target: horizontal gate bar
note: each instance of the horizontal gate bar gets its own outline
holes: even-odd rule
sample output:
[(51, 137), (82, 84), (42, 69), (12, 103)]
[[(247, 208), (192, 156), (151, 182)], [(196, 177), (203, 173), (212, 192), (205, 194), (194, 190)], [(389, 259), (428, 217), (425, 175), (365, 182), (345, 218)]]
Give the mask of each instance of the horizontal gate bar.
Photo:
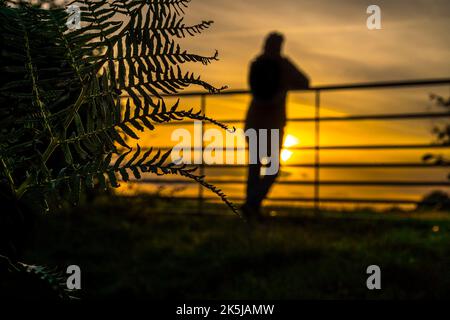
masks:
[[(315, 122), (317, 126), (319, 122), (328, 121), (355, 121), (378, 120), (406, 120), (440, 118), (450, 117), (450, 112), (417, 112), (415, 113), (386, 114), (351, 115), (340, 117), (333, 116), (317, 117), (300, 117), (288, 119), (289, 122)], [(313, 92), (317, 94), (322, 91), (365, 89), (387, 89), (403, 87), (449, 85), (450, 78), (443, 79), (433, 79), (363, 83), (316, 86), (305, 90), (298, 90), (304, 92)], [(344, 186), (382, 186), (403, 187), (426, 186), (450, 186), (450, 182), (436, 181), (335, 181), (311, 181), (293, 180), (291, 181), (279, 181), (278, 184), (295, 185)], [(307, 146), (290, 147), (289, 150), (334, 150), (367, 150), (390, 149), (427, 149), (450, 148), (450, 144), (411, 144), (385, 145), (369, 145)], [(289, 201), (304, 202), (369, 203), (417, 204), (419, 202), (408, 199), (399, 199), (331, 198), (313, 198), (287, 197), (285, 198), (268, 198), (269, 201), (287, 202)], [(320, 165), (320, 168), (431, 168), (449, 167), (448, 163), (440, 166), (427, 163), (325, 163)], [(204, 99), (208, 96), (212, 96), (250, 94), (249, 90), (226, 90), (217, 94), (201, 92), (187, 92), (164, 96), (187, 97), (202, 97), (202, 111), (206, 107)], [(176, 179), (175, 180), (145, 179), (135, 183), (187, 184), (193, 181)], [(244, 180), (209, 180), (208, 182), (215, 184), (245, 184)], [(201, 169), (208, 168), (242, 168), (246, 165), (234, 165), (230, 166), (220, 165), (200, 165)], [(286, 165), (286, 167), (296, 167), (315, 168), (317, 164), (308, 164), (300, 164)], [(220, 120), (225, 123), (235, 124), (244, 123), (241, 119)], [(184, 125), (191, 124), (195, 121), (179, 121), (167, 125)], [(224, 151), (230, 151), (244, 150), (248, 148), (225, 148)], [(201, 200), (217, 200), (217, 198), (201, 196)], [(198, 200), (198, 197), (185, 197), (185, 199)], [(204, 150), (203, 146), (192, 150)], [(231, 198), (231, 200), (244, 200), (241, 198)], [(160, 149), (169, 150), (169, 146)]]
[[(437, 164), (427, 163), (321, 163), (320, 166), (322, 168), (348, 169), (355, 168), (417, 168), (432, 168), (436, 169), (450, 167), (450, 163)], [(247, 168), (249, 166), (245, 164), (204, 164), (200, 164), (199, 167), (202, 166), (206, 168), (210, 168), (215, 169), (215, 168), (228, 169)], [(304, 164), (282, 164), (281, 167), (288, 168), (314, 168), (316, 164), (310, 163), (306, 163)]]
[[(330, 91), (356, 89), (372, 89), (408, 87), (423, 86), (438, 86), (450, 84), (450, 78), (442, 78), (438, 79), (421, 79), (407, 80), (391, 81), (373, 82), (346, 84), (338, 84), (314, 86), (307, 89), (297, 90), (291, 90), (297, 92)], [(175, 94), (163, 94), (162, 97), (195, 97), (204, 95), (205, 96), (232, 95), (237, 95), (248, 94), (251, 92), (247, 89), (240, 89), (238, 90), (224, 90), (219, 93), (194, 91), (188, 92), (182, 92)]]
[[(423, 181), (339, 181), (320, 181), (321, 186), (368, 186), (400, 186), (404, 187), (425, 186), (450, 186), (450, 182), (442, 181), (431, 181), (427, 182)], [(165, 180), (159, 179), (142, 179), (138, 180), (130, 181), (139, 184), (188, 184), (195, 183), (195, 181), (188, 180), (174, 179), (169, 179)], [(289, 181), (285, 181), (277, 181), (277, 184), (292, 185), (314, 185), (314, 181), (293, 180)], [(245, 184), (246, 182), (242, 180), (208, 180), (208, 183), (215, 184)]]
[[(369, 149), (433, 149), (450, 148), (450, 144), (412, 144), (392, 145), (351, 145), (323, 146), (319, 146), (319, 150), (355, 150), (362, 149), (360, 150)], [(239, 151), (248, 150), (248, 147), (226, 147), (222, 148), (219, 148), (223, 151)], [(315, 146), (311, 146), (295, 147), (296, 146), (287, 148), (287, 149), (292, 150), (315, 150)], [(163, 146), (161, 147), (154, 147), (154, 149), (167, 150), (171, 149), (174, 147)], [(196, 147), (186, 148), (192, 151), (199, 151), (203, 148), (199, 146), (200, 147)], [(183, 147), (177, 147), (181, 150)], [(144, 150), (149, 150), (145, 148), (141, 148)], [(202, 149), (206, 150), (209, 148), (204, 148)], [(214, 147), (209, 149), (214, 150)]]
[[(321, 117), (317, 119), (313, 117), (289, 118), (288, 117), (287, 122), (315, 122), (316, 120), (321, 122), (326, 121), (355, 121), (378, 120), (407, 120), (418, 119), (441, 118), (445, 118), (450, 117), (450, 112), (434, 112), (430, 113), (413, 113), (391, 114), (358, 115), (354, 115), (343, 117)], [(170, 122), (159, 124), (166, 126), (191, 125), (195, 122), (187, 119), (186, 121)], [(244, 123), (244, 120), (234, 119), (215, 119), (222, 123), (231, 124), (235, 124)]]
[[(388, 204), (414, 204), (423, 203), (420, 201), (416, 201), (408, 199), (375, 199), (353, 198), (321, 198), (319, 202), (340, 203), (365, 203)], [(314, 202), (315, 198), (299, 197), (275, 197), (273, 198), (268, 198), (265, 200), (276, 202)], [(181, 200), (192, 200), (194, 201), (198, 199), (197, 197), (174, 197), (174, 199)], [(241, 202), (246, 200), (242, 197), (228, 197), (228, 199), (232, 201), (236, 201)], [(220, 201), (220, 198), (208, 196), (203, 198), (204, 200), (211, 201)]]

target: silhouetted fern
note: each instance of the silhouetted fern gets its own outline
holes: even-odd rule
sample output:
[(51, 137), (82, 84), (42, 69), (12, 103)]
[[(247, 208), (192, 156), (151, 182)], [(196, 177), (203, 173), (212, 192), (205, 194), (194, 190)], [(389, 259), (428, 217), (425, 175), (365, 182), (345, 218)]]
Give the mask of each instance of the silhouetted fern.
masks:
[[(210, 56), (201, 56), (182, 50), (175, 39), (198, 34), (211, 26), (212, 21), (204, 21), (192, 26), (185, 25), (182, 15), (190, 0), (80, 0), (72, 2), (81, 9), (81, 29), (68, 31), (66, 10), (52, 6), (48, 11), (22, 1), (0, 1), (1, 70), (0, 87), (0, 160), (2, 193), (19, 202), (33, 201), (33, 208), (43, 211), (47, 210), (48, 194), (57, 194), (77, 204), (82, 188), (89, 188), (98, 183), (104, 188), (108, 183), (116, 188), (120, 181), (129, 181), (130, 174), (138, 180), (144, 172), (160, 175), (174, 174), (196, 181), (216, 194), (237, 214), (236, 209), (221, 190), (206, 182), (204, 176), (196, 175), (194, 168), (166, 162), (170, 152), (150, 151), (142, 153), (139, 146), (133, 150), (128, 144), (126, 138), (139, 139), (138, 131), (155, 130), (155, 124), (188, 119), (207, 121), (227, 130), (231, 129), (199, 112), (178, 109), (179, 101), (168, 109), (162, 97), (165, 94), (175, 94), (191, 85), (198, 85), (211, 92), (219, 92), (226, 87), (216, 88), (192, 73), (182, 71), (180, 65), (186, 62), (198, 62), (206, 65), (218, 59), (217, 50)], [(32, 273), (37, 270), (45, 274), (45, 269), (24, 268)], [(2, 253), (17, 252), (1, 247)], [(120, 153), (118, 146), (125, 147), (125, 153)], [(4, 215), (15, 215), (12, 210)]]

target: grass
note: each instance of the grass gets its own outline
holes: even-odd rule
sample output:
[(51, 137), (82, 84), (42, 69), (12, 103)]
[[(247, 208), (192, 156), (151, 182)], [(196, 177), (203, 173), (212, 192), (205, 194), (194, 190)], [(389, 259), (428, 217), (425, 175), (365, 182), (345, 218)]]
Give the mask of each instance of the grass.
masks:
[[(49, 215), (40, 220), (32, 247), (26, 253), (24, 261), (60, 267), (62, 271), (70, 264), (80, 265), (82, 272), (82, 289), (79, 295), (87, 299), (117, 298), (164, 299), (389, 299), (450, 298), (450, 215), (428, 214), (407, 215), (395, 214), (388, 215), (370, 213), (352, 214), (350, 218), (343, 213), (335, 213), (316, 218), (298, 212), (299, 218), (275, 218), (262, 224), (250, 225), (233, 216), (203, 216), (172, 214), (168, 211), (164, 214), (155, 214), (155, 208), (171, 208), (158, 200), (130, 199), (119, 198), (112, 201), (97, 201), (95, 205), (85, 205), (75, 210)], [(382, 290), (369, 291), (366, 287), (366, 267), (373, 264), (379, 265), (382, 273)]]

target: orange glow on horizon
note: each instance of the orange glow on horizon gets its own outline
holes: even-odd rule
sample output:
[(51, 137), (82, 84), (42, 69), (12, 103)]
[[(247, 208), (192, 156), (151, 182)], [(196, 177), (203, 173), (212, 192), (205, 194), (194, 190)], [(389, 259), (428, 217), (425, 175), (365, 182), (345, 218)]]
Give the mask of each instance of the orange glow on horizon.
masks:
[(284, 162), (288, 161), (292, 156), (293, 155), (293, 151), (289, 150), (289, 148), (297, 145), (298, 143), (299, 145), (299, 139), (291, 134), (287, 134), (284, 140), (283, 147), (283, 148), (281, 151), (281, 160)]

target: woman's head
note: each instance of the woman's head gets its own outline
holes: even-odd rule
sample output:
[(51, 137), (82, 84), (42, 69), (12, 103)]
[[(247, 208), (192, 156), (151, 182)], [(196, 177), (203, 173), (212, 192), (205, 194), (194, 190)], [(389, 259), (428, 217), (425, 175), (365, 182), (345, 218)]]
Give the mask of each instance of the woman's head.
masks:
[(275, 56), (281, 55), (282, 46), (284, 41), (284, 36), (280, 33), (276, 32), (272, 32), (266, 37), (264, 47), (264, 54), (268, 55)]

